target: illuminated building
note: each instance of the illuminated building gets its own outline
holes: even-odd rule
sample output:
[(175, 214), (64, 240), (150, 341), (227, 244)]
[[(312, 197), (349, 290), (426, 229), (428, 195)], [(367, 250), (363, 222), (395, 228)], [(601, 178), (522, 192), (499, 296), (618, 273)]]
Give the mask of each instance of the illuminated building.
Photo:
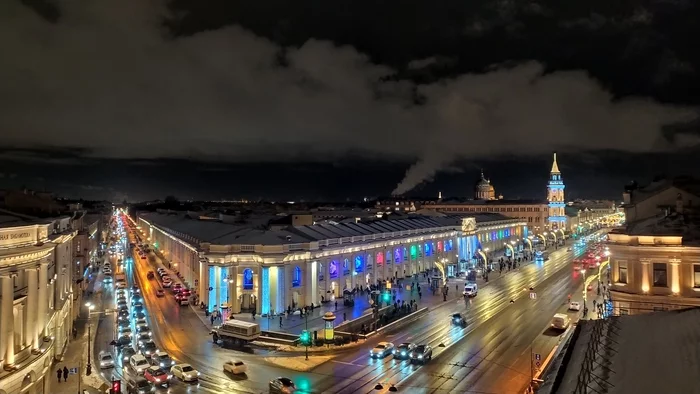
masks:
[(228, 305), (234, 313), (254, 311), (261, 314), (280, 313), (292, 306), (299, 307), (331, 301), (343, 296), (343, 291), (397, 277), (410, 277), (437, 266), (448, 276), (452, 276), (469, 262), (478, 257), (478, 251), (490, 244), (502, 244), (527, 234), (525, 222), (498, 215), (484, 215), (480, 218), (443, 215), (397, 215), (397, 218), (360, 220), (349, 222), (281, 226), (277, 224), (265, 229), (243, 224), (228, 223), (194, 217), (146, 213), (138, 217), (138, 225), (152, 244), (158, 243), (159, 249), (181, 274), (187, 286), (195, 289), (201, 300), (209, 305)]
[(490, 180), (486, 179), (482, 169), (481, 174), (481, 178), (477, 182), (475, 186), (475, 200), (496, 200), (495, 188), (491, 185)]
[(74, 308), (75, 298), (74, 288), (73, 239), (76, 233), (72, 228), (70, 217), (54, 219), (37, 219), (5, 211), (0, 212), (0, 393), (50, 393), (50, 379), (55, 376), (51, 369), (54, 359), (62, 355), (69, 339), (73, 319), (79, 308)]
[(633, 314), (651, 311), (685, 308), (692, 306), (700, 306), (700, 210), (700, 182), (690, 178), (677, 178), (672, 180), (661, 180), (642, 188), (632, 188), (625, 193), (625, 214), (627, 222), (626, 227), (610, 231), (608, 245), (611, 254), (610, 280), (614, 314)]
[(550, 173), (550, 178), (547, 189), (548, 211), (548, 216), (547, 220), (549, 230), (554, 231), (566, 229), (566, 221), (564, 191), (565, 187), (557, 161), (556, 153), (554, 153), (552, 167)]

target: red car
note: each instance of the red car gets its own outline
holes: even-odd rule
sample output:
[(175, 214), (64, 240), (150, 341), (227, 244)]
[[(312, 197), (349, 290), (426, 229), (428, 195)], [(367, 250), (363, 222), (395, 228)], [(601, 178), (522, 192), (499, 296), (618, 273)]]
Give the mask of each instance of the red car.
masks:
[(150, 366), (145, 370), (144, 374), (144, 378), (155, 385), (167, 386), (169, 383), (169, 381), (172, 376), (164, 371), (158, 366)]

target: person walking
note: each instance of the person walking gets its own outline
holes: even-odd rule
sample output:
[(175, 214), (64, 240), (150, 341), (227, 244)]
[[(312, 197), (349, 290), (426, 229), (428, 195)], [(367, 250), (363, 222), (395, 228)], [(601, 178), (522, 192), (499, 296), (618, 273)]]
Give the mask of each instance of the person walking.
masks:
[(343, 321), (346, 321), (347, 319), (346, 312), (343, 312)]
[(65, 382), (67, 382), (68, 374), (69, 376), (69, 371), (65, 365), (62, 372), (63, 372), (64, 383)]
[(57, 378), (59, 384), (61, 382), (62, 370), (60, 367), (57, 371)]
[(279, 327), (282, 328), (283, 324), (282, 320), (282, 316), (280, 314), (279, 319)]
[(74, 326), (72, 329), (73, 339), (75, 340), (77, 337), (78, 332), (76, 327)]

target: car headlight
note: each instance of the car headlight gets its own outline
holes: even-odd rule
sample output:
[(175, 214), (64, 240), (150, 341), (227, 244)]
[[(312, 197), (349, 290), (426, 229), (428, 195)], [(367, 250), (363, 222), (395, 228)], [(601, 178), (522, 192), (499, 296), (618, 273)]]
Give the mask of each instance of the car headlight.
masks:
[(200, 376), (202, 374), (199, 372), (197, 372), (197, 376)]
[(407, 354), (404, 352), (402, 352), (401, 355), (404, 356)]
[(421, 359), (424, 357), (421, 355), (419, 355), (418, 358)]

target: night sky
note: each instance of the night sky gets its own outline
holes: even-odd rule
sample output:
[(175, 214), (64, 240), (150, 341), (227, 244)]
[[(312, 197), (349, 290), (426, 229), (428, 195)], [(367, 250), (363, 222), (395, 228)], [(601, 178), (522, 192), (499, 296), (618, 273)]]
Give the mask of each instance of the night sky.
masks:
[(552, 152), (557, 150), (569, 198), (619, 198), (624, 183), (633, 179), (644, 181), (656, 175), (692, 174), (698, 172), (700, 83), (698, 43), (700, 3), (688, 0), (592, 2), (530, 1), (402, 1), (361, 1), (105, 0), (95, 1), (8, 0), (0, 2), (0, 76), (0, 187), (32, 187), (74, 197), (140, 200), (175, 195), (184, 199), (244, 198), (341, 200), (408, 192), (414, 195), (470, 195), (481, 167), (492, 180), (497, 192), (509, 198), (543, 198)]

